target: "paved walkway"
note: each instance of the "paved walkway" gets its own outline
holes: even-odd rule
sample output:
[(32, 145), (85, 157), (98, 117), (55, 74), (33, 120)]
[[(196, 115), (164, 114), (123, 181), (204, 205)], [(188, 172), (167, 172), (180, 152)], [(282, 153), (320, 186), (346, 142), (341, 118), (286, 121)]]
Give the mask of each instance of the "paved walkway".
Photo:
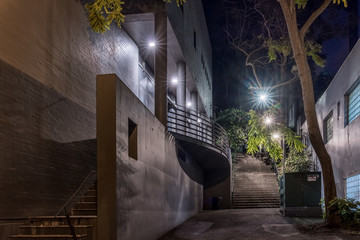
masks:
[(277, 208), (265, 208), (261, 209), (233, 209), (201, 212), (158, 240), (279, 240), (283, 239), (300, 240), (308, 239), (315, 240), (345, 240), (360, 239), (360, 236), (352, 236), (341, 233), (330, 233), (306, 234), (300, 233), (296, 226), (298, 222), (308, 223), (318, 222), (322, 220), (301, 219), (282, 217)]

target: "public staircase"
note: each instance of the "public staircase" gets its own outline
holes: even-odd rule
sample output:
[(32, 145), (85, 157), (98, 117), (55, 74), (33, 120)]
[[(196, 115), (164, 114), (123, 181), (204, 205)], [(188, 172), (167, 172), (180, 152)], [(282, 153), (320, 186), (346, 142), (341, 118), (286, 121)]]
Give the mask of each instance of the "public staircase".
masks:
[(279, 208), (279, 193), (277, 179), (271, 165), (268, 165), (262, 160), (246, 154), (237, 154), (235, 157), (235, 164), (233, 164), (233, 178), (234, 176), (232, 199), (232, 208), (240, 209), (247, 208)]

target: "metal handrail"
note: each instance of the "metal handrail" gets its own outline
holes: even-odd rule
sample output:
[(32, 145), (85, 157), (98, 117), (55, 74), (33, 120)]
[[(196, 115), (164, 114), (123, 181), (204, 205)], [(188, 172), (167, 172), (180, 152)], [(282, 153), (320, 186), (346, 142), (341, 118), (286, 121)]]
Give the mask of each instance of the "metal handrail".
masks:
[(56, 218), (60, 213), (64, 211), (65, 212), (70, 209), (71, 209), (72, 205), (79, 199), (76, 198), (79, 198), (80, 199), (90, 187), (90, 185), (94, 184), (96, 182), (97, 174), (96, 176), (96, 171), (91, 171), (84, 180), (78, 188), (74, 193), (67, 201), (62, 207), (55, 215)]
[(228, 151), (229, 143), (226, 131), (218, 124), (213, 121), (205, 115), (195, 111), (182, 106), (176, 105), (169, 101), (170, 108), (168, 112), (168, 131), (174, 133), (186, 136), (209, 144), (221, 151), (225, 155), (228, 157), (229, 153)]

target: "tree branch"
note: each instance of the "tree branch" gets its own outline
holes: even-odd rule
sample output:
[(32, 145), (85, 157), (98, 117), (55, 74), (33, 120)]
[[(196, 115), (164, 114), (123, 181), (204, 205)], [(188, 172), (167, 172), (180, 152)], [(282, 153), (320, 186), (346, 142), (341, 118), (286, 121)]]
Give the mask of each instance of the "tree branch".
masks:
[(294, 82), (298, 79), (298, 76), (296, 76), (291, 79), (285, 82), (271, 86), (267, 87), (250, 87), (250, 89), (258, 90), (262, 90), (267, 89), (265, 90), (270, 90), (284, 86), (290, 84)]
[(307, 19), (305, 23), (302, 27), (300, 31), (300, 36), (302, 41), (304, 41), (305, 36), (308, 30), (312, 24), (321, 13), (327, 8), (331, 1), (332, 0), (324, 0), (324, 1), (320, 7), (312, 13), (310, 17)]

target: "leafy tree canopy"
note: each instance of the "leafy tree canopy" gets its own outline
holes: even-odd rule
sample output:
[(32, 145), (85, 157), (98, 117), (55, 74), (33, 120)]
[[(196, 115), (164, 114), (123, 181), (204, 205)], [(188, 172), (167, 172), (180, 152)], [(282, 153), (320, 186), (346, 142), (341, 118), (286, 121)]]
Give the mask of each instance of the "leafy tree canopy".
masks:
[[(85, 7), (88, 13), (88, 17), (89, 23), (94, 32), (103, 33), (110, 29), (110, 26), (113, 21), (115, 21), (118, 27), (121, 28), (121, 25), (124, 21), (125, 17), (122, 12), (123, 10), (123, 6), (125, 2), (121, 0), (94, 0), (93, 4), (86, 4)], [(178, 6), (184, 4), (187, 0), (176, 0)], [(162, 1), (170, 3), (172, 0), (164, 0)]]
[(228, 135), (231, 150), (234, 152), (239, 151), (242, 147), (246, 145), (248, 137), (249, 126), (248, 125), (249, 117), (248, 113), (242, 110), (231, 108), (221, 111), (215, 121), (223, 127), (226, 131)]
[(277, 110), (273, 108), (261, 115), (252, 110), (249, 113), (250, 119), (248, 124), (250, 128), (248, 134), (247, 153), (254, 155), (262, 149), (269, 153), (270, 157), (276, 161), (280, 160), (283, 156), (283, 150), (281, 146), (281, 139), (284, 138), (285, 142), (290, 149), (294, 149), (295, 151), (300, 153), (304, 150), (305, 146), (302, 142), (299, 135), (294, 132), (283, 124), (266, 122), (270, 118), (275, 118)]

